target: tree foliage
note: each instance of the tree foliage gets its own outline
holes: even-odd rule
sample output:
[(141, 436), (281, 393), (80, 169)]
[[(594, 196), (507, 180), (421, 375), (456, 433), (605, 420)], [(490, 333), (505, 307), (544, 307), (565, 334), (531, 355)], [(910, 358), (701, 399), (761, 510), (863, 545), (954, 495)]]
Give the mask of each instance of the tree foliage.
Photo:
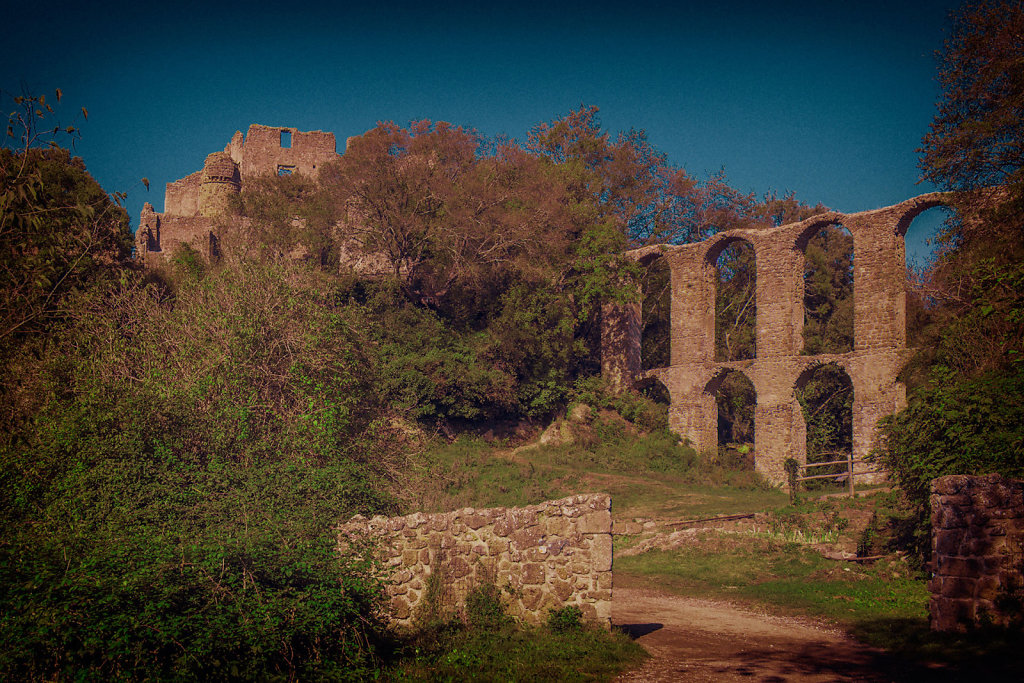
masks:
[(1021, 154), (1024, 149), (1024, 131), (1019, 116), (1024, 96), (1024, 7), (1018, 2), (983, 2), (967, 6), (953, 16), (951, 35), (940, 56), (939, 81), (943, 91), (934, 122), (924, 138), (920, 162), (924, 177), (946, 189), (966, 191), (957, 204), (958, 215), (941, 237), (945, 247), (929, 274), (927, 314), (919, 317), (931, 327), (924, 336), (933, 342), (917, 360), (913, 371), (928, 378), (910, 397), (910, 406), (884, 424), (884, 440), (879, 454), (903, 487), (923, 508), (931, 478), (949, 474), (980, 474), (994, 471), (1017, 477), (1024, 473), (1024, 433), (1020, 398), (1024, 368), (1024, 254), (1020, 238)]

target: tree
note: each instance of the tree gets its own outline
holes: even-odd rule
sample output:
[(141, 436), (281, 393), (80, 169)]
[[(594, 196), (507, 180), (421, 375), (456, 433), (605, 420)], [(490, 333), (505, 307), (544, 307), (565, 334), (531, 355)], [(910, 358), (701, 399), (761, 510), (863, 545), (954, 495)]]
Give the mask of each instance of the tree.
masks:
[(75, 139), (78, 130), (72, 126), (39, 127), (55, 112), (44, 96), (11, 96), (0, 92), (14, 104), (0, 151), (0, 360), (28, 335), (44, 327), (61, 315), (61, 305), (69, 293), (83, 288), (125, 262), (131, 253), (132, 238), (126, 213), (118, 203), (121, 195), (109, 196), (88, 173), (82, 160), (56, 144), (62, 135)]
[(953, 16), (951, 34), (940, 54), (938, 80), (943, 92), (935, 118), (923, 140), (920, 163), (923, 178), (950, 190), (977, 190), (990, 187), (1008, 188), (1018, 199), (1024, 182), (1024, 118), (1020, 115), (1024, 104), (1024, 2), (984, 0), (967, 6)]
[(914, 371), (926, 374), (929, 380), (910, 395), (908, 408), (883, 422), (880, 456), (897, 481), (919, 506), (925, 524), (929, 480), (942, 475), (999, 472), (1009, 476), (1024, 476), (1024, 405), (1020, 399), (1024, 382), (1024, 246), (1020, 240), (1024, 182), (1024, 126), (1019, 113), (1024, 104), (1024, 6), (1021, 2), (983, 2), (967, 6), (952, 17), (952, 31), (939, 58), (939, 81), (943, 90), (934, 121), (923, 140), (920, 162), (923, 176), (945, 189), (965, 191), (957, 205), (959, 215), (941, 236), (945, 247), (930, 273), (928, 315), (918, 316), (932, 325), (933, 346), (917, 359)]

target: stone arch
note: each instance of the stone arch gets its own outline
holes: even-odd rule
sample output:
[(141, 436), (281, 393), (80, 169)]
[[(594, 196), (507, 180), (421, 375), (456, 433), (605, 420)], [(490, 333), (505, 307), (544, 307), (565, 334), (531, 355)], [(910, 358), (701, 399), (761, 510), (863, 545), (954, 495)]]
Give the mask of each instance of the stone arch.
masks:
[(637, 259), (637, 263), (644, 269), (639, 289), (641, 298), (639, 311), (640, 319), (640, 367), (642, 371), (671, 365), (672, 314), (672, 292), (674, 288), (672, 269), (665, 254), (659, 251), (652, 251)]
[[(703, 394), (713, 416), (715, 449), (720, 452), (729, 443), (741, 443), (753, 444), (756, 453), (758, 390), (753, 378), (740, 368), (719, 366), (704, 385)], [(736, 406), (723, 412), (724, 404), (737, 397), (746, 398), (743, 406)], [(723, 389), (729, 392), (726, 396), (721, 393)]]
[[(836, 216), (829, 220), (812, 223), (797, 233), (795, 245), (800, 251), (802, 264), (801, 273), (801, 295), (794, 303), (794, 308), (800, 311), (793, 316), (798, 338), (797, 347), (805, 356), (826, 353), (845, 353), (854, 350), (854, 293), (856, 286), (856, 250), (852, 231)], [(815, 247), (812, 259), (812, 243)]]
[(921, 214), (931, 209), (938, 207), (942, 207), (953, 209), (952, 203), (946, 195), (932, 195), (925, 199), (915, 203), (900, 216), (894, 227), (896, 234), (905, 237), (908, 229), (912, 222)]
[[(801, 406), (801, 417), (804, 423), (804, 461), (809, 462), (822, 462), (849, 458), (855, 449), (854, 442), (857, 435), (854, 423), (854, 405), (858, 396), (854, 375), (847, 364), (840, 359), (821, 358), (819, 361), (809, 364), (799, 373), (794, 384), (794, 393)], [(818, 376), (822, 381), (819, 385), (811, 385), (811, 380)], [(845, 467), (836, 466), (835, 472), (845, 471)], [(826, 474), (830, 472), (824, 470), (814, 474)]]
[[(755, 241), (748, 235), (732, 231), (710, 239), (704, 255), (705, 270), (713, 279), (708, 291), (711, 296), (710, 308), (712, 333), (711, 358), (718, 362), (725, 362), (755, 358), (758, 353), (757, 324), (758, 304), (757, 289), (760, 272), (758, 266), (758, 251)], [(745, 245), (754, 262), (752, 268), (734, 271), (729, 278), (723, 278), (720, 260), (728, 248)], [(739, 298), (735, 299), (736, 308), (729, 311), (730, 320), (735, 315), (735, 325), (726, 325), (719, 309), (720, 296), (726, 286), (734, 289)], [(739, 263), (747, 256), (738, 251), (735, 257)], [(753, 282), (737, 280), (733, 278), (752, 278)], [(718, 351), (722, 346), (726, 347), (722, 352)]]

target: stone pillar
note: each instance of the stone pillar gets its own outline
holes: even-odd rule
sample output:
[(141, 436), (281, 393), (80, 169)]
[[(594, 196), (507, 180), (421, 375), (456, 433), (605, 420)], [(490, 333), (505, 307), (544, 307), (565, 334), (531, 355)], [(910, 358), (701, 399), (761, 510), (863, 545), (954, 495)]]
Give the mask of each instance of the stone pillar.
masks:
[(709, 363), (714, 361), (715, 307), (715, 277), (714, 266), (706, 262), (706, 250), (702, 244), (685, 245), (666, 256), (671, 274), (672, 289), (671, 298), (671, 321), (670, 357), (672, 366), (691, 363)]
[(928, 583), (931, 594), (929, 606), (931, 629), (943, 631), (963, 631), (985, 623), (1003, 626), (1021, 626), (1024, 622), (1024, 480), (1007, 479), (995, 474), (984, 476), (947, 476), (933, 480), (931, 490), (932, 558), (933, 579)]
[(634, 303), (607, 303), (602, 305), (601, 316), (601, 364), (602, 376), (616, 393), (629, 390), (641, 370), (641, 302)]
[(854, 240), (854, 351), (904, 348), (906, 343), (906, 269), (901, 253), (894, 217), (885, 211), (858, 218), (850, 216), (844, 224), (850, 230)]
[(794, 249), (787, 234), (779, 233), (772, 239), (761, 239), (757, 241), (756, 268), (757, 309), (756, 314), (757, 331), (756, 354), (759, 359), (797, 354), (802, 349), (803, 301), (803, 255)]
[(717, 422), (717, 408), (715, 396), (702, 391), (690, 393), (677, 399), (674, 396), (669, 412), (669, 426), (670, 430), (687, 439), (698, 453), (716, 453), (718, 445)]

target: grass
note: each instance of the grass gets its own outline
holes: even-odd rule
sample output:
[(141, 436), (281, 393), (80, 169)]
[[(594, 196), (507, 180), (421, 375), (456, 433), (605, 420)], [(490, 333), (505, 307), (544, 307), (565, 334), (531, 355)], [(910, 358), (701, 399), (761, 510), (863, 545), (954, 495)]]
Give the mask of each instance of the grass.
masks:
[(608, 681), (646, 656), (642, 648), (622, 633), (589, 628), (582, 628), (556, 633), (544, 627), (523, 627), (508, 624), (495, 628), (466, 628), (458, 625), (430, 633), (408, 643), (401, 663), (389, 672), (388, 679), (398, 681)]
[(770, 606), (773, 612), (824, 618), (841, 626), (861, 642), (884, 649), (899, 658), (916, 662), (935, 663), (957, 670), (984, 660), (986, 670), (997, 676), (1019, 666), (1024, 640), (1022, 632), (1002, 629), (982, 629), (966, 634), (935, 633), (929, 630), (927, 608), (929, 594), (925, 578), (898, 559), (884, 559), (872, 566), (826, 559), (803, 544), (780, 541), (776, 538), (711, 532), (696, 535), (692, 543), (683, 548), (666, 551), (651, 551), (641, 555), (615, 557), (615, 578), (617, 586), (646, 586), (682, 595), (719, 598), (735, 602)]
[(461, 605), (434, 605), (427, 613), (437, 615), (448, 613), (453, 616), (429, 618), (421, 622), (418, 630), (408, 635), (396, 653), (395, 663), (385, 674), (385, 679), (399, 681), (607, 681), (647, 656), (644, 650), (623, 633), (584, 625), (580, 608), (567, 607), (551, 612), (545, 626), (526, 626), (518, 624), (507, 614), (501, 592), (494, 585), (477, 587)]
[(607, 492), (612, 496), (616, 518), (627, 519), (635, 517), (675, 519), (764, 510), (784, 505), (787, 494), (764, 485), (753, 471), (733, 470), (701, 459), (667, 432), (638, 435), (620, 422), (598, 419), (588, 425), (572, 424), (576, 442), (566, 445), (511, 448), (464, 437), (450, 444), (439, 444), (416, 456), (417, 475), (405, 495), (409, 509), (437, 511), (469, 507), (520, 506), (589, 491)]

